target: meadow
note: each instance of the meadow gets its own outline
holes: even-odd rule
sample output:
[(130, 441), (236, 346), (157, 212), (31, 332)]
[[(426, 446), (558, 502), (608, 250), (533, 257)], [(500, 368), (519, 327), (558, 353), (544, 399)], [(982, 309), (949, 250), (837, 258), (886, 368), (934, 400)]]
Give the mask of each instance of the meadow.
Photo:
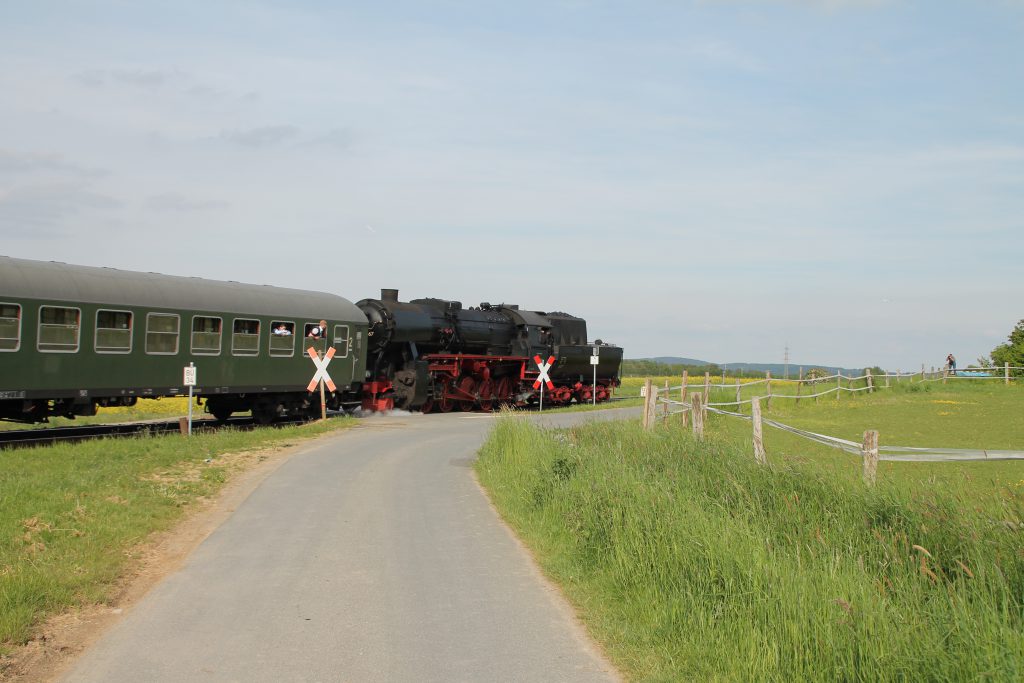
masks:
[[(705, 440), (697, 441), (676, 415), (644, 432), (637, 419), (564, 430), (541, 430), (512, 415), (501, 420), (477, 462), (477, 474), (503, 516), (531, 548), (545, 572), (561, 586), (599, 642), (631, 680), (814, 681), (1012, 681), (1024, 679), (1024, 462), (880, 463), (878, 486), (864, 486), (857, 457), (765, 427), (768, 467), (754, 463), (748, 421), (711, 415)], [(774, 400), (770, 416), (785, 423), (858, 441), (864, 429), (879, 428), (884, 444), (944, 447), (1022, 448), (1024, 393), (1018, 386), (954, 383), (892, 386), (891, 390), (800, 401)], [(736, 391), (727, 388), (719, 400), (733, 400)]]
[(151, 533), (169, 528), (202, 498), (212, 496), (234, 473), (266, 457), (265, 449), (277, 449), (354, 424), (352, 418), (336, 418), (323, 422), (243, 431), (227, 428), (188, 437), (171, 435), (101, 440), (28, 449), (7, 450), (0, 453), (0, 645), (0, 654), (26, 641), (43, 618), (79, 606), (110, 601), (122, 576), (129, 570)]

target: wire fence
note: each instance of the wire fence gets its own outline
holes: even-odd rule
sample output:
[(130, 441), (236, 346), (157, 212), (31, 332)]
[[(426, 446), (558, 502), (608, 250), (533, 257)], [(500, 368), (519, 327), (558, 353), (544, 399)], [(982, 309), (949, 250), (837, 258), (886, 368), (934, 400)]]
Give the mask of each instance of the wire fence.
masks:
[[(906, 373), (901, 372), (874, 374), (868, 371), (861, 375), (851, 376), (840, 373), (809, 378), (786, 379), (774, 378), (767, 372), (765, 378), (741, 382), (738, 378), (732, 383), (711, 381), (710, 373), (705, 373), (703, 383), (688, 382), (688, 373), (682, 373), (688, 388), (703, 389), (705, 405), (718, 407), (750, 405), (752, 398), (742, 399), (740, 395), (743, 389), (763, 384), (767, 386), (767, 394), (757, 397), (769, 401), (773, 399), (792, 399), (796, 400), (815, 399), (832, 394), (870, 392), (876, 389), (890, 388), (895, 384), (899, 384), (905, 379), (911, 383), (957, 380), (1002, 380), (1006, 385), (1019, 379), (1013, 372), (1024, 371), (1024, 367), (1005, 365), (996, 374), (992, 372), (993, 368), (971, 368), (954, 371), (947, 369), (927, 371), (922, 367), (922, 372)], [(737, 400), (708, 402), (710, 389), (728, 389), (736, 391)], [(835, 386), (811, 393), (802, 393), (801, 389), (804, 385), (823, 386), (835, 380)], [(798, 388), (796, 394), (777, 393), (772, 390), (773, 384), (787, 386), (794, 385)], [(986, 369), (984, 376), (969, 374)], [(667, 389), (679, 391), (683, 385), (676, 385)], [(852, 383), (864, 381), (864, 386), (854, 387)]]
[[(761, 426), (766, 425), (787, 433), (861, 457), (864, 464), (864, 476), (866, 481), (873, 484), (878, 461), (919, 462), (1024, 460), (1024, 451), (897, 446), (879, 446), (877, 430), (867, 430), (863, 444), (856, 442), (799, 428), (762, 417), (760, 406), (762, 401), (769, 402), (773, 399), (810, 399), (846, 391), (852, 393), (875, 390), (875, 380), (902, 376), (897, 374), (875, 375), (867, 372), (859, 377), (846, 377), (839, 373), (827, 377), (795, 381), (817, 383), (836, 379), (836, 385), (826, 390), (809, 394), (780, 394), (771, 392), (771, 378), (738, 384), (711, 384), (706, 374), (704, 383), (698, 384), (683, 383), (661, 389), (647, 379), (641, 393), (644, 398), (642, 420), (645, 428), (652, 428), (657, 420), (659, 408), (663, 421), (674, 415), (681, 417), (684, 428), (689, 421), (698, 437), (702, 439), (706, 414), (711, 413), (752, 422), (754, 454), (759, 461), (766, 462)], [(737, 389), (736, 401), (709, 401), (711, 388)], [(766, 383), (769, 394), (743, 399), (740, 395), (741, 388)], [(866, 380), (866, 386), (855, 388), (841, 385), (844, 379), (851, 381)], [(930, 378), (923, 372), (912, 375), (920, 377), (919, 381), (936, 381), (944, 377)], [(737, 412), (745, 405), (751, 405), (751, 414)], [(678, 392), (679, 400), (671, 398), (671, 392)], [(1004, 366), (1006, 378), (1010, 369), (1019, 369)], [(736, 410), (724, 410), (729, 406), (735, 406)]]

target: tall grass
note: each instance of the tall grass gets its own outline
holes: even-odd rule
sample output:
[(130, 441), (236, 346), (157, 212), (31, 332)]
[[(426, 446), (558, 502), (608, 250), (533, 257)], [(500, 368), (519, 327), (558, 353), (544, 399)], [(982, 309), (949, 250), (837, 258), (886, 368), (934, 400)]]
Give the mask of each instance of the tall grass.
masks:
[(695, 442), (685, 430), (669, 428), (644, 433), (635, 423), (594, 424), (564, 432), (542, 431), (517, 418), (503, 418), (482, 452), (476, 469), (500, 510), (534, 550), (546, 571), (561, 584), (612, 657), (632, 677), (639, 680), (831, 681), (1022, 680), (1024, 667), (1024, 489), (1006, 488), (984, 500), (956, 484), (930, 489), (880, 486), (874, 489), (828, 477), (811, 462), (757, 466), (746, 449), (724, 439)]

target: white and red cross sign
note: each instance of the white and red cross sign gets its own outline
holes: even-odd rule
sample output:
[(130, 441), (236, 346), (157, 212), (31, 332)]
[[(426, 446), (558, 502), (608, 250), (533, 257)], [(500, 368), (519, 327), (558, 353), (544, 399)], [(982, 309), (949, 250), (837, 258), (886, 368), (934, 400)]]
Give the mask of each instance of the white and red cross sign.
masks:
[(553, 390), (554, 386), (548, 375), (548, 371), (555, 361), (555, 356), (549, 356), (546, 362), (542, 362), (540, 355), (535, 355), (534, 360), (539, 369), (539, 375), (533, 384), (534, 389), (540, 388), (542, 383), (546, 385), (549, 390)]
[(328, 389), (333, 392), (336, 391), (336, 386), (327, 371), (327, 367), (336, 352), (334, 347), (328, 348), (324, 358), (320, 359), (315, 348), (310, 346), (307, 351), (317, 370), (306, 390), (312, 392), (316, 387), (318, 382), (323, 379)]

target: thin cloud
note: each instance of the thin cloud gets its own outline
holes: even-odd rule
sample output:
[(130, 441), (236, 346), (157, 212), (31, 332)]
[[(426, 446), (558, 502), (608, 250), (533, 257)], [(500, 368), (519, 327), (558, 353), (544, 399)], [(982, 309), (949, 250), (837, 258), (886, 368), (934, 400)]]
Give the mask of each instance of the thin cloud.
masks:
[(35, 153), (20, 153), (0, 149), (0, 175), (15, 176), (46, 172), (68, 174), (81, 177), (98, 177), (106, 175), (108, 172), (102, 169), (90, 168), (65, 161), (61, 156), (53, 154)]
[(311, 147), (332, 148), (342, 150), (350, 150), (353, 144), (353, 134), (350, 129), (342, 128), (334, 128), (325, 133), (311, 138), (305, 145)]
[(68, 183), (52, 183), (54, 184), (37, 185), (16, 189), (0, 194), (0, 235), (27, 229), (46, 229), (51, 231), (63, 225), (68, 225), (67, 220), (86, 212), (97, 211), (110, 211), (121, 207), (122, 203), (115, 198), (95, 192), (81, 185)]
[(72, 78), (78, 82), (90, 87), (102, 87), (113, 84), (117, 84), (145, 88), (157, 88), (168, 84), (181, 77), (177, 72), (164, 70), (120, 69), (109, 70), (97, 69), (92, 69), (76, 73)]
[(288, 125), (277, 125), (260, 127), (243, 130), (223, 131), (220, 135), (220, 139), (230, 143), (253, 148), (263, 148), (278, 145), (296, 139), (300, 132), (298, 128)]
[(690, 49), (691, 54), (706, 62), (739, 70), (755, 73), (764, 72), (766, 68), (763, 62), (746, 53), (733, 44), (719, 40), (703, 40), (695, 43)]
[(144, 204), (149, 208), (158, 211), (171, 213), (204, 211), (221, 209), (230, 206), (227, 202), (221, 200), (193, 199), (177, 193), (166, 193), (149, 197)]

